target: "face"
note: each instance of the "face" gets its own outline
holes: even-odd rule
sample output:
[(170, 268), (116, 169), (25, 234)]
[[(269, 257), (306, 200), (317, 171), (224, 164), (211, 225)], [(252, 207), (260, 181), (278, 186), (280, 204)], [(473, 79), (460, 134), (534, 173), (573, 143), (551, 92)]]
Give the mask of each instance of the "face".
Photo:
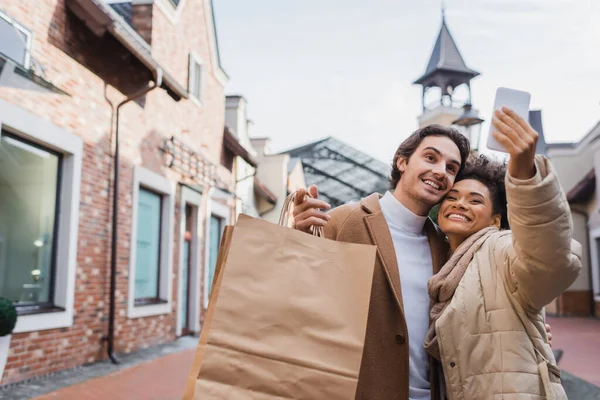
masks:
[(447, 235), (450, 240), (455, 242), (458, 238), (460, 242), (482, 229), (491, 226), (500, 227), (500, 214), (493, 215), (493, 205), (489, 189), (482, 183), (473, 179), (467, 179), (456, 183), (452, 188), (443, 201), (438, 214), (438, 223), (442, 231)]
[(414, 203), (414, 210), (418, 210), (418, 215), (426, 215), (433, 206), (441, 202), (452, 186), (460, 168), (461, 156), (457, 146), (450, 138), (443, 136), (427, 136), (421, 143), (409, 159), (400, 158), (397, 165), (401, 173), (401, 177), (396, 191), (409, 202)]

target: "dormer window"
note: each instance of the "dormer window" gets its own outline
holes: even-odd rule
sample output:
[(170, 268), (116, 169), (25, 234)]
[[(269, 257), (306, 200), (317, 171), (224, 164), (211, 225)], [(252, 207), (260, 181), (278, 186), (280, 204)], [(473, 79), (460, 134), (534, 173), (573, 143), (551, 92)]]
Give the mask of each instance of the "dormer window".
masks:
[(0, 13), (0, 56), (9, 58), (16, 63), (28, 69), (30, 64), (30, 52), (32, 37), (31, 32), (16, 22), (6, 15)]

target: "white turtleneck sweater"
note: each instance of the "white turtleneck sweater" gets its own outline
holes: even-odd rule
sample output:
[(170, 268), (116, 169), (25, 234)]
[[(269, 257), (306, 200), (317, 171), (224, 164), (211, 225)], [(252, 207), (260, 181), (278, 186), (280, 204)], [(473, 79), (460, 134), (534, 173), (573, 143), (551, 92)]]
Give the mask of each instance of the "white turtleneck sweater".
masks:
[(430, 400), (429, 365), (428, 356), (423, 343), (428, 330), (429, 314), (429, 298), (427, 290), (427, 281), (432, 275), (432, 261), (429, 243), (424, 227), (427, 217), (418, 216), (409, 210), (396, 199), (391, 192), (387, 192), (380, 200), (380, 205), (389, 228), (393, 242), (398, 264), (406, 324), (408, 329), (409, 359), (409, 400)]

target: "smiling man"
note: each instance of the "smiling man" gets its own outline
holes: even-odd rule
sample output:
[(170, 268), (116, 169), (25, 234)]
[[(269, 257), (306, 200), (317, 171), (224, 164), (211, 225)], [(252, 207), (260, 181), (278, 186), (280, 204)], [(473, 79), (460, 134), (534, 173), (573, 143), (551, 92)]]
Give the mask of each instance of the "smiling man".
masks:
[(382, 196), (373, 194), (361, 200), (360, 204), (343, 205), (326, 213), (330, 206), (318, 198), (317, 187), (309, 188), (312, 198), (305, 199), (305, 191), (298, 191), (294, 208), (294, 227), (308, 233), (313, 225), (324, 226), (325, 236), (330, 239), (345, 242), (377, 245), (378, 255), (374, 272), (366, 336), (358, 384), (356, 400), (418, 400), (439, 399), (437, 368), (424, 349), (423, 343), (428, 329), (430, 301), (427, 290), (427, 280), (447, 262), (448, 247), (442, 235), (427, 216), (432, 207), (440, 202), (453, 186), (456, 176), (464, 166), (469, 153), (469, 144), (466, 138), (455, 129), (432, 125), (416, 131), (400, 145), (393, 159), (390, 181), (391, 191)]

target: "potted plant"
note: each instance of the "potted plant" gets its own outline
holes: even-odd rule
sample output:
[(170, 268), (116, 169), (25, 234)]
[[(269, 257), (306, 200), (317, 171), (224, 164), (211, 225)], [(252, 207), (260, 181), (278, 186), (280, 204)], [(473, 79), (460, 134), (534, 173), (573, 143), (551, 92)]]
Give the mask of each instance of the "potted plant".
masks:
[(16, 324), (17, 318), (17, 311), (13, 304), (13, 302), (5, 298), (0, 297), (0, 380), (1, 382), (4, 370), (7, 361), (10, 344), (11, 335)]

